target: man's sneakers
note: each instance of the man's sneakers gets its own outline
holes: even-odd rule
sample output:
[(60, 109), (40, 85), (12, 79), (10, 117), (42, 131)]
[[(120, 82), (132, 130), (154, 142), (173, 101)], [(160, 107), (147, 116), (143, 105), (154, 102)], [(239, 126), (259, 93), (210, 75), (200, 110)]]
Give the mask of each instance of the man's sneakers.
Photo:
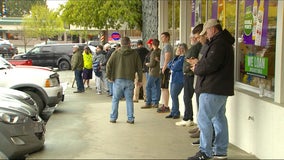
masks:
[(175, 123), (175, 125), (180, 126), (193, 126), (194, 124), (194, 122), (190, 120), (186, 121), (182, 120), (180, 121)]
[(213, 158), (213, 160), (227, 160), (227, 155), (214, 155)]
[[(188, 157), (188, 160), (208, 160), (211, 158), (209, 157), (204, 153), (202, 151), (198, 151), (200, 152), (197, 152), (195, 156), (191, 157)], [(214, 155), (213, 158), (213, 160), (227, 160), (227, 155)]]
[(170, 108), (165, 106), (166, 105), (162, 105), (162, 107), (158, 108), (157, 111), (159, 113), (165, 113), (170, 112)]
[(146, 104), (140, 108), (143, 109), (147, 109), (152, 108), (152, 105)]
[(197, 152), (195, 156), (191, 157), (188, 157), (188, 160), (208, 160), (211, 158), (207, 156), (206, 155), (206, 154), (200, 151), (198, 152)]

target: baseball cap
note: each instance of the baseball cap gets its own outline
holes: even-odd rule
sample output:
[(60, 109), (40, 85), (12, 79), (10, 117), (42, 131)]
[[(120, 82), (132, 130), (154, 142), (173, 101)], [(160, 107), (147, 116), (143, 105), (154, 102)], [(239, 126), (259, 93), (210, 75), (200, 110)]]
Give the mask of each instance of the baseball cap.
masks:
[(211, 27), (218, 25), (219, 23), (217, 19), (209, 19), (205, 22), (202, 32), (200, 34), (201, 36), (205, 34), (207, 29), (209, 29)]
[(73, 48), (79, 48), (79, 46), (78, 45), (74, 45)]
[(147, 42), (147, 44), (152, 44), (153, 43), (153, 39), (149, 39)]

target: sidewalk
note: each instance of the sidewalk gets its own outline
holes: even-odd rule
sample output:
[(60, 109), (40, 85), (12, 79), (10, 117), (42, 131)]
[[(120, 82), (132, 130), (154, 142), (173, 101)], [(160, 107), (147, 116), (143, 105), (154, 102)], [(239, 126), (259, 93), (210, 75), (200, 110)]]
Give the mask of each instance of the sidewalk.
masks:
[[(63, 81), (68, 80), (69, 84), (66, 94), (65, 102), (61, 103), (48, 121), (47, 126), (45, 146), (43, 150), (30, 155), (27, 159), (117, 159), (184, 159), (195, 154), (199, 150), (197, 146), (192, 146), (191, 143), (197, 139), (189, 138), (188, 131), (191, 127), (180, 127), (175, 125), (175, 122), (182, 120), (165, 119), (166, 113), (157, 113), (155, 109), (139, 109), (145, 102), (134, 103), (135, 111), (135, 125), (126, 123), (126, 104), (124, 100), (120, 102), (118, 123), (109, 123), (109, 115), (111, 108), (111, 98), (106, 96), (106, 94), (99, 95), (95, 94), (95, 89), (94, 82), (91, 83), (92, 90), (87, 90), (82, 94), (73, 94), (75, 88), (71, 88), (73, 72), (69, 71), (64, 73), (59, 73), (61, 77)], [(255, 157), (230, 144), (228, 151), (228, 159), (255, 159)], [(70, 75), (62, 78), (62, 74)]]

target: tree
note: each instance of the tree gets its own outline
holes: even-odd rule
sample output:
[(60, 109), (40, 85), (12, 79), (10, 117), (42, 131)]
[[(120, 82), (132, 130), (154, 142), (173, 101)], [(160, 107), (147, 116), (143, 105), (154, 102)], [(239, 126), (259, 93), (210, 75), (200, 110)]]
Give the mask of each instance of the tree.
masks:
[(44, 5), (33, 5), (31, 9), (31, 14), (24, 16), (23, 20), (22, 27), (25, 33), (25, 37), (40, 37), (44, 39), (46, 43), (48, 38), (53, 37), (64, 32), (64, 26), (62, 21), (56, 12), (51, 11)]
[(110, 28), (119, 29), (123, 24), (127, 24), (128, 29), (132, 29), (136, 28), (140, 30), (142, 29), (142, 2), (139, 0), (79, 0), (81, 1), (74, 0), (70, 0), (63, 6), (61, 6), (60, 11), (62, 14), (61, 16), (65, 23), (77, 26), (78, 27), (82, 27), (86, 30), (89, 28), (97, 28), (103, 30), (107, 30)]
[[(7, 12), (6, 15), (8, 17), (21, 17), (30, 12), (32, 6), (36, 4), (41, 5), (46, 5), (46, 0), (5, 0), (0, 0), (2, 7), (3, 2), (5, 1), (6, 5)], [(1, 11), (2, 13), (2, 10)]]

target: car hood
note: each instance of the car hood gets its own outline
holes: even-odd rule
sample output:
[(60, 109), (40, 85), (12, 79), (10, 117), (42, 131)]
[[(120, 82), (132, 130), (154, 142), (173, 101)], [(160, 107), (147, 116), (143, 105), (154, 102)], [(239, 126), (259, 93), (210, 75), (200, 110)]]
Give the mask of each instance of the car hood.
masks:
[(8, 110), (16, 112), (19, 112), (23, 114), (31, 116), (35, 116), (37, 113), (37, 111), (35, 109), (24, 103), (22, 103), (22, 102), (12, 98), (6, 97), (0, 97), (0, 109), (3, 110)]
[(0, 96), (3, 97), (11, 97), (17, 99), (26, 99), (30, 97), (29, 95), (24, 92), (13, 89), (8, 88), (0, 87)]
[[(41, 80), (49, 78), (52, 74), (55, 74), (55, 72), (46, 70), (33, 68), (25, 67), (14, 67), (12, 68), (6, 69), (6, 76), (9, 77), (17, 77), (21, 78), (21, 83), (30, 83), (31, 81), (31, 78), (33, 78), (33, 80), (32, 82), (45, 82)], [(13, 79), (9, 79), (11, 80), (18, 81), (18, 80)], [(43, 85), (42, 83), (41, 85)]]
[(18, 65), (14, 67), (17, 68), (27, 68), (38, 69), (43, 70), (52, 71), (52, 69), (47, 67), (38, 66), (34, 66), (22, 65)]

